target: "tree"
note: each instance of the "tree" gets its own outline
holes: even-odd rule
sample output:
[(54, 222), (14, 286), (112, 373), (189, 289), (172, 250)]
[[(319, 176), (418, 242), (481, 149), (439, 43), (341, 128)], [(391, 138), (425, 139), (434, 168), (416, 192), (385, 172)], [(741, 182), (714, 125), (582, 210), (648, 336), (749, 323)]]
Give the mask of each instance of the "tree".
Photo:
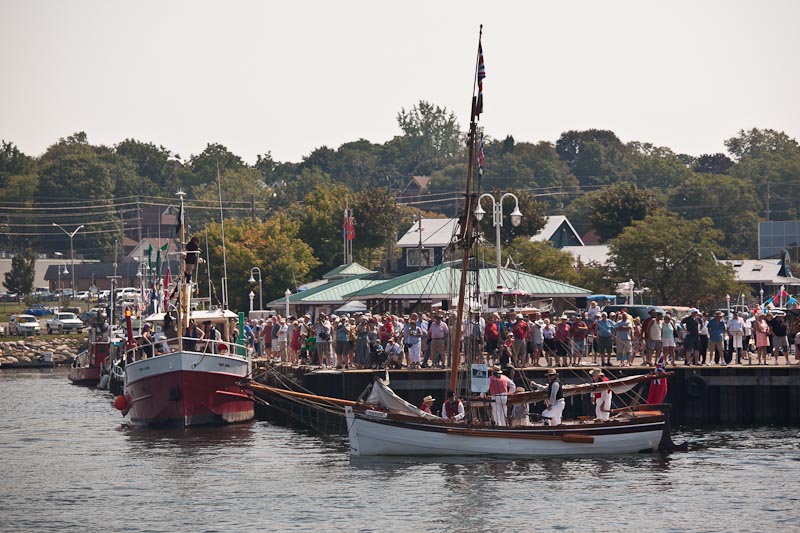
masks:
[(166, 193), (173, 194), (175, 190), (169, 190), (172, 185), (171, 180), (174, 170), (180, 166), (176, 161), (172, 159), (173, 155), (169, 150), (162, 146), (157, 146), (152, 143), (146, 143), (131, 139), (126, 139), (115, 146), (115, 152), (119, 155), (128, 159), (134, 164), (137, 173), (141, 176), (148, 179), (150, 183), (154, 184), (158, 189), (152, 193)]
[(631, 150), (632, 169), (636, 184), (641, 188), (649, 188), (662, 189), (676, 186), (692, 175), (691, 171), (687, 166), (671, 149), (664, 147), (658, 147), (648, 143), (630, 142), (627, 147)]
[(209, 142), (203, 152), (190, 158), (188, 166), (191, 171), (191, 181), (185, 185), (195, 185), (216, 182), (217, 174), (222, 174), (229, 170), (238, 170), (246, 166), (242, 159), (228, 150), (224, 145)]
[(632, 177), (630, 151), (612, 131), (591, 129), (584, 131), (569, 131), (562, 134), (556, 144), (556, 151), (561, 159), (569, 166), (572, 172), (582, 186), (589, 185), (601, 185), (613, 183), (619, 180)]
[(11, 263), (11, 269), (4, 274), (5, 281), (2, 283), (8, 292), (16, 293), (20, 295), (24, 294), (28, 294), (32, 292), (35, 278), (35, 256), (31, 250), (26, 252), (17, 254), (13, 256)]
[(0, 188), (6, 187), (8, 178), (12, 176), (32, 175), (36, 173), (36, 161), (32, 158), (22, 153), (13, 143), (2, 140), (0, 143)]
[(635, 220), (641, 220), (648, 214), (653, 212), (658, 207), (653, 197), (649, 192), (638, 189), (634, 183), (619, 183), (608, 188), (599, 193), (591, 207), (590, 221), (599, 236), (604, 240), (614, 238)]
[[(318, 264), (311, 247), (298, 237), (298, 224), (292, 221), (282, 212), (264, 222), (243, 220), (225, 221), (225, 243), (229, 289), (229, 305), (231, 309), (246, 309), (249, 303), (248, 294), (252, 288), (243, 281), (250, 277), (250, 269), (255, 266), (261, 269), (265, 302), (281, 297), (287, 288), (296, 288), (297, 284), (307, 281), (309, 274)], [(200, 241), (204, 247), (207, 234), (209, 244), (210, 270), (217, 298), (221, 298), (220, 281), (223, 275), (221, 228), (220, 223), (211, 223), (200, 236)]]
[(758, 221), (757, 212), (760, 206), (753, 185), (744, 180), (717, 174), (697, 174), (672, 190), (668, 202), (669, 209), (688, 221), (709, 217), (716, 228), (722, 231), (723, 237), (720, 244), (731, 254), (741, 254), (753, 257), (757, 254), (757, 227)]
[(317, 185), (304, 196), (301, 202), (294, 203), (287, 211), (291, 217), (298, 225), (298, 237), (312, 248), (315, 256), (319, 261), (317, 270), (311, 272), (311, 276), (318, 276), (331, 269), (343, 263), (343, 217), (345, 202), (351, 192), (342, 184), (321, 183)]
[(373, 188), (362, 190), (351, 195), (351, 204), (356, 222), (356, 236), (353, 247), (354, 253), (360, 250), (378, 248), (384, 248), (396, 237), (400, 213), (393, 194), (386, 188)]
[(714, 154), (703, 154), (694, 162), (693, 170), (698, 173), (717, 174), (727, 174), (728, 170), (735, 164), (732, 160), (724, 154), (720, 153)]
[(551, 242), (547, 241), (543, 242), (532, 241), (527, 237), (517, 237), (508, 248), (508, 253), (513, 256), (522, 271), (547, 278), (573, 284), (579, 279), (574, 266), (574, 257), (570, 253), (554, 248)]
[(661, 210), (639, 221), (635, 221), (610, 243), (609, 261), (614, 265), (613, 274), (620, 280), (634, 279), (639, 286), (647, 287), (654, 292), (660, 305), (709, 305), (724, 298), (724, 294), (736, 294), (740, 288), (734, 281), (733, 270), (730, 266), (716, 262), (715, 255), (721, 253), (722, 232), (714, 228), (710, 219), (687, 221), (674, 214)]
[(798, 148), (798, 142), (783, 132), (779, 132), (775, 130), (767, 129), (762, 130), (754, 128), (748, 131), (740, 130), (738, 135), (725, 141), (725, 145), (729, 152), (736, 158), (740, 160), (746, 158), (760, 158), (767, 154), (775, 154), (794, 150)]
[[(503, 203), (503, 212), (504, 218), (501, 230), (501, 245), (507, 245), (518, 236), (525, 236), (530, 237), (537, 234), (544, 226), (546, 222), (545, 209), (535, 198), (533, 194), (522, 191), (507, 191), (516, 195), (519, 201), (519, 208), (523, 215), (519, 226), (514, 227), (509, 216), (514, 209), (515, 203), (512, 197), (506, 197)], [(484, 199), (481, 204), (486, 213), (482, 221), (478, 223), (479, 228), (490, 241), (495, 242), (496, 230), (493, 223), (492, 204), (488, 199)], [(500, 200), (505, 192), (494, 190), (492, 194), (495, 200)]]
[(428, 174), (434, 169), (439, 168), (459, 153), (463, 145), (461, 130), (454, 113), (425, 101), (421, 101), (409, 110), (402, 108), (397, 117), (397, 121), (406, 142), (404, 146), (402, 155), (410, 163), (409, 168), (413, 168), (413, 173), (420, 174)]

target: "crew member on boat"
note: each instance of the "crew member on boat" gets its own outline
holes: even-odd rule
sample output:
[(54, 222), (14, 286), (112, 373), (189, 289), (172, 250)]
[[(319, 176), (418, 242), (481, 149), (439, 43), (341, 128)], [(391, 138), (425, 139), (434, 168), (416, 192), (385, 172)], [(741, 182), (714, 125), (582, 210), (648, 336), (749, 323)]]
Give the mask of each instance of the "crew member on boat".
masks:
[[(603, 387), (602, 389), (592, 393), (591, 401), (595, 405), (596, 415), (596, 419), (604, 421), (609, 420), (612, 407), (612, 391), (610, 387)], [(591, 370), (591, 375), (593, 383), (604, 382), (608, 382), (609, 380), (602, 372), (601, 368), (595, 368)]]
[(507, 426), (507, 395), (516, 392), (516, 385), (512, 380), (502, 373), (502, 368), (498, 365), (492, 366), (493, 374), (489, 379), (489, 390), (493, 399), (492, 410), (492, 415), (495, 425), (500, 426)]
[(200, 253), (199, 240), (197, 236), (193, 236), (186, 245), (185, 250), (185, 279), (188, 284), (192, 281), (192, 273), (198, 262)]
[[(512, 408), (512, 417), (511, 426), (530, 426), (529, 405), (527, 402), (515, 403)], [(516, 389), (516, 394), (521, 394), (526, 392), (526, 389), (520, 387)]]
[(558, 376), (558, 374), (554, 368), (547, 369), (546, 375), (548, 380), (547, 395), (545, 402), (546, 409), (542, 413), (542, 418), (549, 420), (550, 425), (560, 425), (563, 411), (565, 406), (565, 401), (563, 397), (563, 388)]
[(463, 403), (458, 397), (456, 391), (450, 391), (448, 400), (444, 402), (442, 412), (441, 414), (444, 419), (451, 421), (463, 421), (465, 416), (465, 411)]
[(431, 407), (435, 401), (434, 397), (428, 395), (423, 398), (423, 401), (420, 407), (420, 410), (429, 414), (433, 414), (431, 410)]

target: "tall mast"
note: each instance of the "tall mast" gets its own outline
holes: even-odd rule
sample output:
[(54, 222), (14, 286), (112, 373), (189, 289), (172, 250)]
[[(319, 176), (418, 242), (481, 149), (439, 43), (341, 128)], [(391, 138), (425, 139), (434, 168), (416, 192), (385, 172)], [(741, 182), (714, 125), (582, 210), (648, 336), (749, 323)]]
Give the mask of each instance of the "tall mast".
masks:
[[(475, 146), (477, 134), (477, 125), (482, 109), (482, 80), (484, 76), (481, 39), (482, 33), (482, 24), (479, 31), (479, 42), (471, 103), (471, 112), (470, 127), (468, 137), (468, 157), (464, 212), (461, 219), (461, 232), (458, 239), (463, 249), (456, 324), (451, 360), (450, 390), (457, 391), (458, 377), (458, 370), (460, 361), (461, 343), (467, 277), (470, 264), (471, 255), (470, 251), (474, 243), (473, 226), (473, 216), (474, 206), (477, 201), (477, 192), (472, 190), (473, 172), (475, 157)], [(478, 93), (476, 97), (475, 91), (477, 87)]]
[(185, 300), (185, 296), (190, 289), (185, 282), (185, 275), (186, 263), (184, 255), (186, 253), (184, 197), (186, 193), (180, 189), (177, 194), (180, 200), (179, 213), (178, 212), (179, 244), (180, 250), (179, 259), (179, 273), (177, 282), (178, 294), (178, 300), (176, 308), (177, 314), (176, 320), (179, 343), (179, 349), (182, 350), (182, 340), (186, 326), (184, 316), (188, 316), (190, 312), (189, 305)]

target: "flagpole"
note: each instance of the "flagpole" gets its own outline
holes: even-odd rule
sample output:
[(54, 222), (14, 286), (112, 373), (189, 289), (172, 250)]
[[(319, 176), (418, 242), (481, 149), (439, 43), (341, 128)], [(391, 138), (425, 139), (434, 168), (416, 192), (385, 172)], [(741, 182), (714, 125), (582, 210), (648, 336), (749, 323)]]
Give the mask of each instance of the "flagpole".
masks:
[[(485, 75), (482, 71), (482, 23), (479, 30), (478, 56), (476, 61), (475, 80), (473, 84), (473, 93), (471, 101), (471, 111), (470, 128), (468, 136), (469, 146), (465, 199), (465, 208), (463, 216), (461, 237), (463, 245), (463, 251), (457, 313), (451, 358), (450, 390), (457, 393), (458, 376), (461, 354), (461, 342), (467, 275), (469, 267), (470, 255), (469, 251), (473, 243), (473, 206), (477, 201), (477, 193), (471, 191), (474, 164), (477, 123), (482, 107), (481, 96), (482, 80)], [(476, 86), (479, 90), (479, 96), (475, 96)]]

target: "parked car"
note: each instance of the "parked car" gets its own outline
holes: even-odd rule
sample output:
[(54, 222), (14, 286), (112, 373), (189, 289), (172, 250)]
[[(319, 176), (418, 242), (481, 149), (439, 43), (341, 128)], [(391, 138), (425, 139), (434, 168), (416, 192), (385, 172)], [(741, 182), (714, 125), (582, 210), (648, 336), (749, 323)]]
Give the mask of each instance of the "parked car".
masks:
[(94, 323), (98, 321), (98, 317), (103, 320), (107, 319), (106, 318), (106, 313), (105, 309), (101, 308), (93, 308), (89, 310), (79, 314), (79, 318), (86, 326), (90, 326)]
[(36, 317), (52, 315), (54, 310), (41, 304), (34, 304), (29, 308), (24, 311), (25, 314), (34, 316)]
[(108, 301), (110, 296), (110, 290), (100, 290), (97, 295), (98, 301)]
[(26, 336), (31, 335), (41, 335), (41, 330), (38, 320), (35, 316), (28, 314), (15, 314), (10, 317), (9, 322), (8, 335), (22, 335)]
[(76, 299), (85, 301), (89, 299), (90, 295), (89, 291), (81, 291), (77, 292), (75, 297)]
[(83, 322), (77, 317), (75, 313), (71, 312), (56, 311), (51, 319), (47, 320), (47, 331), (50, 335), (54, 332), (65, 333), (78, 333), (82, 331), (84, 327)]

